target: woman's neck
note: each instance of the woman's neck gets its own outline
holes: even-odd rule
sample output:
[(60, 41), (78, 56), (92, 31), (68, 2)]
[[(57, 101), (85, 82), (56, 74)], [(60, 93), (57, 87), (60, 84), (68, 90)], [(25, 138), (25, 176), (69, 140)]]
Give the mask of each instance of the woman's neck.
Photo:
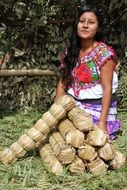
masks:
[(96, 43), (96, 41), (92, 39), (93, 40), (83, 40), (79, 43), (81, 43), (81, 51), (89, 51), (89, 49), (93, 48)]

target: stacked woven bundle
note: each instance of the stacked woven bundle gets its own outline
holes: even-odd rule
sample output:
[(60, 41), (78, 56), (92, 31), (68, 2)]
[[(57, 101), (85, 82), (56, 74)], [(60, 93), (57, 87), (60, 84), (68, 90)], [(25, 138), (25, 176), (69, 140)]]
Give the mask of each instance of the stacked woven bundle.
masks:
[(75, 106), (75, 102), (73, 98), (71, 96), (65, 95), (61, 97), (58, 102), (53, 104), (47, 112), (42, 115), (42, 118), (39, 119), (33, 127), (28, 130), (26, 134), (24, 134), (15, 142), (8, 148), (6, 148), (2, 151), (0, 155), (0, 159), (4, 164), (8, 164), (13, 163), (19, 158), (20, 158), (24, 157), (27, 152), (34, 149), (39, 146), (40, 143), (45, 142), (46, 138), (47, 138), (49, 133), (54, 126), (59, 122), (61, 118), (65, 117), (65, 116), (69, 110), (73, 108)]
[(107, 171), (107, 169), (115, 169), (119, 168), (125, 164), (126, 160), (125, 156), (115, 148), (112, 144), (107, 141), (105, 133), (95, 125), (94, 125), (92, 121), (92, 117), (83, 110), (76, 106), (74, 100), (69, 96), (65, 95), (61, 98), (51, 106), (51, 108), (45, 113), (42, 116), (36, 123), (33, 127), (28, 130), (26, 134), (22, 135), (17, 142), (13, 143), (10, 147), (5, 149), (1, 154), (1, 161), (5, 164), (14, 163), (17, 159), (21, 158), (29, 151), (37, 147), (39, 148), (39, 152), (42, 160), (48, 170), (57, 175), (61, 174), (65, 166), (73, 174), (84, 172), (90, 172), (96, 175), (101, 173)]

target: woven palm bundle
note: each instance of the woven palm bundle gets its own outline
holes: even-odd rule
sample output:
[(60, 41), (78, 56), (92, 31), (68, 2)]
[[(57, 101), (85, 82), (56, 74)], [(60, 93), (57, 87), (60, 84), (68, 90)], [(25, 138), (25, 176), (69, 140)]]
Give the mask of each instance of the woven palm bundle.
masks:
[(74, 123), (75, 127), (81, 131), (88, 131), (92, 129), (93, 125), (92, 117), (83, 110), (77, 106), (75, 107), (71, 110), (69, 111), (68, 116), (70, 120)]
[(42, 119), (43, 119), (45, 123), (46, 121), (46, 124), (50, 127), (51, 127), (55, 126), (58, 122), (58, 120), (54, 117), (50, 111), (48, 111), (42, 115)]
[[(48, 135), (52, 127), (56, 125), (61, 118), (65, 116), (66, 112), (73, 108), (75, 106), (75, 102), (73, 98), (67, 95), (65, 95), (61, 97), (58, 102), (53, 104), (50, 109), (50, 111), (48, 111), (42, 115), (42, 118), (37, 121), (34, 127), (30, 128), (27, 132), (27, 134), (24, 134), (18, 139), (17, 143), (13, 144), (13, 146), (11, 146), (12, 152), (9, 148), (7, 152), (6, 148), (1, 154), (2, 156), (1, 162), (3, 159), (3, 164), (4, 162), (5, 152), (6, 154), (6, 158), (8, 158), (8, 162), (7, 160), (6, 163), (10, 163), (16, 161), (16, 159), (11, 159), (16, 155), (18, 155), (17, 158), (21, 158), (21, 156), (24, 156), (26, 152), (31, 150), (32, 150), (38, 146), (41, 142), (45, 140), (45, 139)], [(22, 153), (19, 155), (17, 154)], [(25, 152), (23, 150), (27, 151)], [(10, 155), (13, 154), (15, 155)], [(10, 158), (11, 156), (12, 158)]]
[(68, 119), (64, 119), (66, 120), (63, 120), (59, 123), (58, 128), (60, 132), (64, 139), (66, 138), (66, 134), (71, 130), (74, 130), (75, 128), (74, 124)]
[(36, 146), (35, 140), (34, 142), (27, 134), (25, 134), (23, 135), (19, 138), (18, 142), (22, 148), (26, 150), (27, 151), (33, 150)]
[(98, 127), (97, 127), (95, 124), (93, 128), (88, 134), (87, 139), (88, 143), (92, 146), (99, 146), (97, 147), (103, 146), (106, 142), (106, 133)]
[(62, 105), (55, 103), (51, 106), (50, 110), (51, 114), (57, 119), (59, 120), (63, 118), (66, 114), (66, 110), (65, 110), (63, 106), (62, 108)]
[(39, 119), (35, 124), (34, 127), (40, 131), (43, 135), (47, 135), (50, 131), (50, 128), (47, 124), (43, 119)]
[(10, 148), (15, 156), (17, 157), (15, 158), (21, 158), (25, 155), (27, 151), (22, 148), (18, 142), (14, 142), (10, 147)]
[(55, 154), (60, 162), (63, 164), (68, 164), (72, 162), (75, 158), (75, 156), (76, 152), (74, 148), (69, 147), (65, 142), (63, 138), (59, 132), (54, 132), (49, 138), (49, 142), (52, 149)]
[(115, 148), (111, 143), (107, 142), (105, 132), (96, 125), (92, 124), (91, 116), (87, 114), (82, 110), (75, 105), (75, 101), (70, 96), (64, 95), (55, 103), (50, 107), (49, 111), (45, 112), (40, 119), (36, 122), (34, 126), (32, 127), (15, 142), (8, 148), (4, 149), (1, 153), (0, 158), (3, 163), (6, 164), (14, 163), (18, 159), (23, 157), (27, 152), (36, 148), (39, 148), (40, 155), (44, 163), (48, 168), (48, 170), (56, 174), (57, 175), (63, 173), (63, 167), (67, 167), (68, 170), (73, 174), (84, 172), (86, 167), (88, 171), (89, 171), (95, 175), (100, 174), (106, 171), (111, 168), (115, 169), (119, 168), (125, 164), (126, 160), (125, 156), (117, 150)]
[(52, 150), (50, 145), (48, 144), (44, 144), (40, 147), (39, 151), (41, 158), (44, 164), (47, 166), (48, 170), (49, 170), (53, 173), (57, 175), (61, 174), (63, 171), (63, 167), (62, 165), (55, 156), (53, 151)]
[(82, 146), (82, 144), (83, 144), (85, 140), (85, 136), (84, 133), (76, 129), (72, 129), (74, 130), (70, 130), (66, 135), (65, 140), (66, 138), (66, 143), (71, 146), (76, 148), (80, 148), (78, 147)]
[(56, 103), (61, 105), (67, 112), (69, 111), (76, 106), (75, 102), (76, 103), (73, 97), (65, 94), (66, 95), (64, 95), (56, 101)]
[(58, 128), (61, 134), (65, 140), (67, 144), (73, 147), (77, 148), (81, 146), (84, 142), (85, 138), (85, 134), (82, 132), (76, 129), (74, 125), (69, 119), (64, 119), (66, 120), (62, 120), (58, 125)]
[(124, 154), (117, 150), (114, 158), (110, 163), (110, 167), (113, 169), (118, 169), (124, 165), (126, 164), (126, 158)]
[(90, 145), (85, 144), (84, 146), (80, 147), (78, 151), (78, 155), (82, 160), (90, 162), (94, 160), (97, 156), (97, 152), (96, 152), (95, 148)]
[(31, 128), (27, 131), (27, 135), (33, 140), (38, 143), (39, 142), (44, 138), (44, 135), (37, 129), (33, 127)]
[(77, 174), (85, 172), (86, 166), (87, 165), (83, 162), (82, 158), (81, 160), (77, 155), (75, 159), (69, 166), (69, 171), (73, 174)]
[(16, 162), (17, 160), (17, 159), (14, 154), (12, 150), (9, 148), (5, 148), (2, 152), (0, 156), (1, 163), (2, 161), (5, 165)]
[(97, 175), (101, 174), (107, 171), (108, 167), (110, 167), (106, 164), (105, 164), (103, 160), (102, 161), (99, 157), (90, 163), (88, 163), (88, 169), (92, 174)]
[(111, 160), (115, 157), (116, 153), (116, 151), (114, 147), (114, 146), (109, 143), (106, 142), (106, 143), (103, 147), (99, 148), (98, 153), (100, 158), (101, 158), (106, 161)]

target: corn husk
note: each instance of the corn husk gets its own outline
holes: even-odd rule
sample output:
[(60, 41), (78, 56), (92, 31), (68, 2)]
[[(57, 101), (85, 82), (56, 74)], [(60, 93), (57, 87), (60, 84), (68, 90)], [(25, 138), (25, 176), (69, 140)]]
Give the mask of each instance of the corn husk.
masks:
[(48, 169), (49, 170), (53, 173), (57, 175), (61, 174), (63, 171), (63, 167), (62, 165), (58, 160), (54, 154), (52, 150), (50, 145), (48, 144), (44, 144), (40, 147), (39, 151), (41, 158), (43, 162), (46, 166)]
[(43, 119), (39, 119), (35, 124), (34, 127), (39, 130), (42, 134), (46, 135), (50, 132), (50, 128), (47, 124)]
[(17, 161), (17, 159), (14, 154), (12, 150), (10, 148), (6, 148), (1, 152), (0, 157), (1, 162), (5, 164), (5, 165), (13, 163)]
[(66, 114), (66, 110), (59, 104), (55, 103), (51, 106), (50, 110), (49, 110), (54, 117), (59, 120), (63, 118)]
[(122, 153), (117, 150), (116, 153), (115, 157), (114, 158), (110, 163), (110, 167), (113, 169), (118, 169), (123, 166), (125, 165), (126, 161), (126, 156)]
[(36, 142), (40, 142), (41, 140), (42, 138), (43, 140), (44, 135), (37, 129), (33, 127), (31, 128), (27, 131), (27, 135), (33, 140)]
[(49, 127), (51, 127), (55, 126), (58, 122), (58, 120), (52, 115), (50, 111), (48, 111), (42, 115), (42, 118), (46, 123)]
[(90, 163), (88, 163), (88, 169), (92, 174), (97, 175), (101, 174), (106, 172), (108, 168), (108, 165), (104, 163), (104, 161), (99, 158), (96, 159)]
[(103, 147), (99, 148), (98, 151), (99, 157), (105, 160), (106, 161), (111, 160), (115, 157), (116, 153), (116, 151), (113, 145), (112, 145), (108, 143), (106, 143)]
[(82, 147), (82, 143), (83, 145), (85, 138), (84, 140), (85, 136), (84, 133), (76, 129), (72, 129), (74, 130), (71, 130), (67, 133), (65, 138), (66, 140), (66, 142), (67, 144), (73, 146), (71, 147), (79, 148), (81, 145)]
[(68, 116), (70, 120), (74, 123), (75, 127), (81, 131), (90, 131), (93, 127), (93, 121), (91, 116), (89, 116), (91, 115), (85, 112), (85, 111), (80, 108), (76, 106), (77, 107), (75, 107), (71, 110), (69, 111)]
[(74, 124), (68, 119), (64, 119), (66, 120), (61, 121), (58, 126), (58, 128), (60, 132), (64, 139), (65, 139), (66, 135), (69, 131), (73, 129), (74, 131), (75, 127)]
[(69, 168), (69, 171), (74, 174), (84, 173), (83, 172), (85, 171), (86, 165), (82, 160), (83, 159), (80, 159), (77, 155), (75, 159), (71, 164), (70, 164), (68, 168)]
[(14, 154), (17, 158), (21, 158), (24, 157), (27, 152), (27, 151), (22, 148), (18, 142), (14, 142), (10, 147), (10, 148)]
[(18, 142), (22, 148), (28, 151), (29, 151), (35, 148), (36, 147), (36, 143), (26, 134), (22, 135), (19, 139)]
[(87, 138), (88, 143), (93, 146), (103, 146), (106, 142), (106, 135), (103, 130), (102, 130), (98, 127), (95, 125), (92, 131), (89, 132)]
[(97, 152), (96, 152), (95, 148), (90, 145), (85, 144), (84, 146), (80, 147), (78, 151), (78, 155), (80, 158), (89, 162), (93, 161), (97, 156)]
[(67, 145), (66, 144), (63, 138), (59, 132), (54, 132), (49, 138), (49, 142), (52, 149), (55, 154), (60, 162), (63, 164), (68, 164), (72, 162), (75, 158), (75, 149), (70, 147)]
[(72, 108), (76, 106), (76, 104), (74, 103), (76, 103), (73, 97), (69, 95), (63, 95), (63, 96), (59, 98), (56, 102), (58, 104), (59, 104), (67, 111), (71, 110)]

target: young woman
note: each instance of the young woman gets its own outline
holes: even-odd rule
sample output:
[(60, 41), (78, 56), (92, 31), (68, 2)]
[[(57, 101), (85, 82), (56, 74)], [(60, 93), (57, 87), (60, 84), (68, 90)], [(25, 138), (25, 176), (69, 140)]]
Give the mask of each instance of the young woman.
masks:
[(109, 46), (102, 42), (102, 33), (101, 28), (102, 22), (101, 13), (99, 9), (91, 5), (87, 5), (79, 9), (76, 18), (75, 23), (73, 26), (73, 30), (71, 38), (68, 46), (64, 52), (63, 52), (61, 64), (61, 76), (56, 92), (56, 100), (65, 93), (72, 95), (76, 99), (77, 105), (83, 109), (92, 116), (93, 122), (97, 124), (100, 128), (109, 134), (111, 140), (115, 138), (114, 133), (119, 130), (120, 126), (120, 122), (116, 117), (116, 108), (117, 104), (115, 94), (118, 84), (118, 80), (116, 70), (116, 55), (113, 49)]

